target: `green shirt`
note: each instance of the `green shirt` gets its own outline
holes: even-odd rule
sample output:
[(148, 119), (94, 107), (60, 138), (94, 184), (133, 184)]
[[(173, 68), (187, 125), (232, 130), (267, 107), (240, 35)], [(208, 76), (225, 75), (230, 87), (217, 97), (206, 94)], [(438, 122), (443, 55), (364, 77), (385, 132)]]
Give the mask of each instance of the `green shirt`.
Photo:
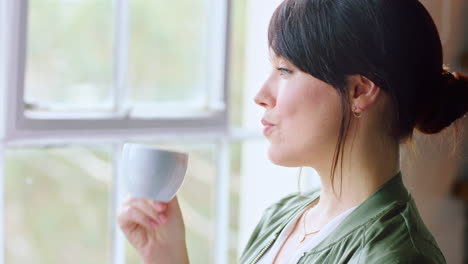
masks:
[[(399, 173), (381, 187), (344, 219), (339, 226), (314, 248), (303, 255), (298, 263), (328, 263), (332, 264), (345, 263), (377, 263), (381, 264), (400, 263), (446, 263), (445, 259), (433, 237), (423, 222), (412, 197), (403, 184), (401, 172)], [(240, 258), (240, 263), (254, 264), (269, 249), (287, 223), (303, 210), (320, 195), (320, 190), (315, 190), (305, 195), (299, 195), (295, 193), (284, 198), (266, 209), (261, 219), (251, 236)]]

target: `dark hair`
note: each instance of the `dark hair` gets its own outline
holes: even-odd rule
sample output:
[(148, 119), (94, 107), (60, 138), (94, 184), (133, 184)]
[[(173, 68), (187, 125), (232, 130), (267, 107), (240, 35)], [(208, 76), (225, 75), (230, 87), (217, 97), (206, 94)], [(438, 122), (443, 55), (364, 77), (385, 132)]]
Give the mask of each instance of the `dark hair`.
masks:
[[(468, 108), (468, 85), (466, 81), (459, 80), (443, 68), (443, 53), (439, 34), (431, 17), (420, 1), (414, 0), (284, 0), (272, 15), (268, 32), (269, 46), (277, 56), (285, 58), (301, 70), (335, 87), (340, 95), (342, 116), (340, 129), (331, 169), (331, 176), (333, 181), (337, 164), (344, 146), (349, 128), (351, 117), (347, 84), (347, 76), (359, 74), (371, 80), (390, 96), (392, 109), (390, 135), (399, 141), (411, 137), (415, 128), (423, 133), (430, 134), (439, 132), (464, 115)], [(341, 165), (344, 160), (341, 154)]]

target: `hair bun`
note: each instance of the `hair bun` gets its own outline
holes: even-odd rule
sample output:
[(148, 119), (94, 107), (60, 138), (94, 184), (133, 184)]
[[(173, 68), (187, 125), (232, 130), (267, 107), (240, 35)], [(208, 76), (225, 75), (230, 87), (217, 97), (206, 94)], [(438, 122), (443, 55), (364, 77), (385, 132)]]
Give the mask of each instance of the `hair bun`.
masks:
[(416, 123), (416, 129), (425, 134), (434, 134), (439, 132), (451, 125), (456, 120), (465, 116), (468, 110), (468, 76), (457, 73), (453, 74), (446, 70), (442, 70), (441, 85), (432, 89), (437, 92), (433, 93), (433, 97), (430, 103), (426, 104), (426, 109), (422, 110), (420, 121)]

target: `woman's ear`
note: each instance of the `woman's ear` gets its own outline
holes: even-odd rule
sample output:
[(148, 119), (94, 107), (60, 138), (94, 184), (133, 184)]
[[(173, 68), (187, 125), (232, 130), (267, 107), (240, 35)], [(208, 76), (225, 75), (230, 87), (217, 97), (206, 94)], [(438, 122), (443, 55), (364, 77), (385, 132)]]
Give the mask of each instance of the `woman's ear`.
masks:
[(361, 75), (353, 75), (348, 78), (348, 83), (349, 87), (351, 108), (354, 112), (361, 113), (366, 111), (377, 99), (380, 91), (380, 87), (379, 87), (373, 82), (367, 78)]

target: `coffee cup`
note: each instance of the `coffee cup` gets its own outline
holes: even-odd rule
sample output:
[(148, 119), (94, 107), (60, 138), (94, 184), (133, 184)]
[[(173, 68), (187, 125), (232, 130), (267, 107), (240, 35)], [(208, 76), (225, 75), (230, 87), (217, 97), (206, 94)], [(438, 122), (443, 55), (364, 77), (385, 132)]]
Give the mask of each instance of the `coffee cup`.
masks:
[(131, 196), (139, 198), (148, 199), (165, 202), (169, 202), (176, 194), (183, 182), (188, 164), (188, 155), (187, 153), (158, 148), (143, 144), (129, 143), (125, 143), (123, 147), (121, 165), (120, 170), (125, 179), (127, 188)]

